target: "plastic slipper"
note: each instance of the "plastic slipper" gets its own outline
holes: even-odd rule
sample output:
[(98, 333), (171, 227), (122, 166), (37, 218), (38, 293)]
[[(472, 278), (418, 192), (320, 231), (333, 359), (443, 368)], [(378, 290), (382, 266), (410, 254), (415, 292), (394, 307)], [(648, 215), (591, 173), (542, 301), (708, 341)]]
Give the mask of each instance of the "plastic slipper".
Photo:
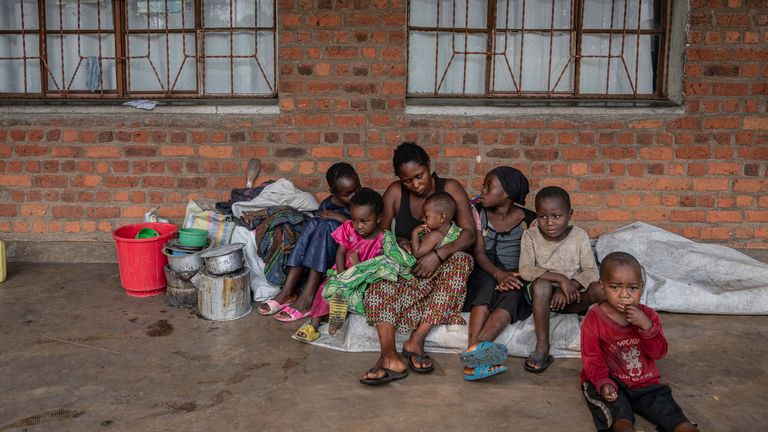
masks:
[(408, 376), (408, 370), (401, 372), (396, 372), (390, 369), (380, 367), (376, 367), (369, 370), (370, 374), (379, 371), (384, 371), (385, 375), (383, 377), (376, 379), (370, 379), (360, 378), (360, 383), (373, 386), (384, 384), (393, 381), (399, 380), (404, 378)]
[[(262, 303), (257, 309), (257, 311), (260, 315), (265, 316), (273, 315), (277, 313), (287, 306), (291, 305), (292, 303), (281, 304), (274, 300), (270, 299)], [(269, 307), (269, 311), (266, 313), (261, 312), (261, 305), (265, 305)]]
[(288, 318), (284, 317), (279, 314), (275, 314), (275, 320), (286, 323), (290, 323), (309, 317), (312, 311), (307, 311), (303, 313), (289, 305), (287, 305), (281, 310), (290, 316)]
[(459, 359), (464, 366), (472, 368), (480, 366), (501, 364), (505, 361), (508, 355), (508, 350), (505, 345), (491, 342), (484, 341), (479, 343), (473, 351), (466, 351), (460, 354)]
[(429, 355), (420, 355), (416, 353), (408, 351), (403, 348), (402, 355), (407, 358), (408, 368), (416, 373), (423, 374), (428, 374), (434, 371), (434, 363), (428, 367), (417, 367), (413, 361), (414, 357), (419, 363), (424, 363), (424, 360), (431, 359)]
[(337, 330), (342, 327), (346, 319), (348, 308), (347, 300), (340, 291), (336, 291), (330, 299), (329, 302), (329, 324), (328, 333), (333, 336)]
[[(552, 364), (554, 360), (553, 356), (549, 355), (541, 354), (538, 355), (534, 352), (529, 355), (524, 364), (525, 370), (534, 373), (542, 373)], [(537, 363), (540, 365), (538, 368), (532, 367), (530, 363)]]
[(307, 323), (299, 329), (292, 335), (292, 339), (301, 342), (310, 343), (316, 340), (320, 337), (320, 333), (309, 323)]
[(500, 365), (486, 365), (480, 366), (474, 368), (472, 374), (464, 374), (464, 379), (468, 381), (475, 381), (480, 380), (496, 375), (502, 374), (508, 371), (507, 367)]

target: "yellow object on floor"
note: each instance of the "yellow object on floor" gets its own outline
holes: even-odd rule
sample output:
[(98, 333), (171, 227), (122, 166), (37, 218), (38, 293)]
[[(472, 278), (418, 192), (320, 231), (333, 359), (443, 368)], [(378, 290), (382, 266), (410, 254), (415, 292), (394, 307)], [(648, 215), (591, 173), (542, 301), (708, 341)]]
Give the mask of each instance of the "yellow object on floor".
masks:
[(295, 332), (292, 336), (294, 340), (307, 343), (312, 342), (316, 340), (320, 337), (320, 333), (310, 324), (312, 323), (307, 323)]

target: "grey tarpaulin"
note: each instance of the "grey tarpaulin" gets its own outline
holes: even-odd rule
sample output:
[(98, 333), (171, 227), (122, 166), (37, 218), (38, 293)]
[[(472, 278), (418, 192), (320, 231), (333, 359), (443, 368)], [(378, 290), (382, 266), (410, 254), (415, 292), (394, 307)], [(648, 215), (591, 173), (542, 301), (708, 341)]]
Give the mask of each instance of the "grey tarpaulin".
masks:
[(721, 245), (698, 243), (648, 224), (636, 222), (600, 237), (596, 246), (597, 256), (601, 260), (612, 251), (624, 251), (633, 254), (645, 268), (647, 276), (646, 287), (642, 302), (651, 307), (663, 311), (686, 313), (763, 315), (768, 314), (768, 266), (737, 251)]

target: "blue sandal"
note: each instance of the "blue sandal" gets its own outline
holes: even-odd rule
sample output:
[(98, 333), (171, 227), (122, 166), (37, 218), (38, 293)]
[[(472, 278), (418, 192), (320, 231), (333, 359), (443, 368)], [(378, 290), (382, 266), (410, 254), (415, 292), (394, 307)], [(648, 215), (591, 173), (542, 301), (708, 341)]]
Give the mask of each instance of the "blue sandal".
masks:
[(475, 381), (480, 380), (496, 375), (502, 374), (509, 370), (508, 368), (502, 365), (486, 365), (475, 367), (472, 374), (464, 374), (464, 379), (468, 381)]
[(479, 343), (473, 351), (466, 351), (460, 354), (459, 358), (462, 364), (466, 367), (474, 368), (480, 366), (495, 365), (503, 363), (506, 359), (508, 355), (508, 350), (505, 345), (491, 342), (484, 341)]

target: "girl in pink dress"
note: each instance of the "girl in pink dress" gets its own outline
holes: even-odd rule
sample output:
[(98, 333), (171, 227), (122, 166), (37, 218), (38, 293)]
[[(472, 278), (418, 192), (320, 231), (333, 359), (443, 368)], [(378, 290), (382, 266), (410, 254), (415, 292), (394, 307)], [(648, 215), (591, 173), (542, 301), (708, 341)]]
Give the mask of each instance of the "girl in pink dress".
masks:
[[(336, 257), (336, 263), (332, 268), (339, 274), (352, 266), (375, 257), (382, 253), (382, 240), (385, 232), (379, 227), (383, 211), (383, 199), (379, 193), (369, 188), (362, 188), (353, 195), (350, 209), (351, 219), (345, 222), (338, 228), (332, 232), (331, 236), (339, 245)], [(317, 339), (320, 335), (317, 329), (322, 318), (329, 314), (329, 305), (322, 295), (325, 284), (325, 280), (316, 292), (310, 314), (311, 320), (294, 333), (292, 339), (303, 342), (311, 342)]]

